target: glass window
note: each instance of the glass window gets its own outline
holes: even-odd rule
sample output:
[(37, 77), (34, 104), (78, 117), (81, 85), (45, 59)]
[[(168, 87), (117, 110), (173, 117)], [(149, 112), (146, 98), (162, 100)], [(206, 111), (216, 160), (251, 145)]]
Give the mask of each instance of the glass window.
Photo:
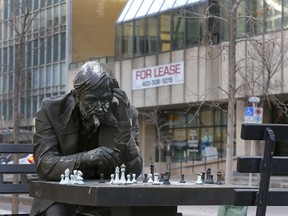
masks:
[(59, 58), (59, 35), (57, 34), (55, 35), (53, 35), (53, 62), (57, 62)]
[(145, 32), (144, 34), (145, 19), (135, 20), (135, 28), (134, 47), (134, 56), (140, 56), (144, 54), (145, 52)]
[(47, 87), (51, 87), (52, 85), (52, 66), (50, 65), (46, 67), (46, 85)]
[(263, 32), (263, 22), (264, 9), (263, 0), (249, 0), (251, 1), (247, 1), (248, 6), (248, 10), (247, 13), (253, 16), (257, 20), (255, 23), (255, 19), (251, 19), (248, 24), (249, 26), (249, 32), (253, 33), (254, 34), (259, 34)]
[(284, 2), (282, 6), (283, 6), (283, 17), (284, 15), (283, 19), (283, 23), (284, 21), (283, 25), (284, 29), (286, 27), (288, 27), (288, 0), (283, 0), (283, 2)]
[(66, 81), (66, 76), (65, 63), (62, 63), (60, 66), (60, 83), (61, 85), (65, 85)]
[(200, 113), (200, 126), (203, 127), (211, 126), (212, 124), (212, 119), (213, 121), (212, 114), (211, 110), (202, 110)]
[[(14, 50), (12, 46), (10, 46), (9, 49), (9, 71), (12, 71), (14, 67)], [(19, 48), (19, 45), (16, 45), (17, 48)]]
[(198, 45), (200, 33), (200, 24), (199, 19), (190, 15), (191, 11), (197, 10), (197, 8), (193, 8), (189, 7), (191, 8), (187, 8), (187, 11), (185, 16), (186, 18), (185, 27), (186, 25), (186, 37), (185, 44), (186, 47), (190, 47), (193, 46)]
[(66, 50), (66, 36), (65, 32), (63, 33), (61, 33), (60, 36), (61, 43), (59, 44), (61, 44), (60, 59), (61, 60), (65, 60)]
[(267, 30), (267, 31), (271, 31), (276, 30), (281, 28), (282, 12), (282, 6), (279, 0), (277, 1), (265, 0), (265, 16), (265, 26)]
[(26, 44), (26, 67), (29, 68), (30, 68), (32, 64), (31, 65), (32, 57), (32, 45), (31, 41), (28, 41)]
[(44, 67), (41, 67), (40, 70), (39, 78), (40, 82), (39, 80), (40, 88), (44, 88), (45, 86), (45, 72)]
[(33, 41), (33, 66), (38, 66), (38, 39), (37, 39)]
[(123, 28), (122, 45), (122, 56), (123, 58), (127, 58), (132, 57), (133, 51), (132, 47), (133, 45), (133, 22), (127, 22), (123, 24)]
[(144, 17), (147, 13), (151, 6), (153, 2), (153, 0), (144, 0), (136, 15), (137, 18)]
[(171, 28), (171, 18), (170, 13), (168, 14), (164, 14), (160, 16), (160, 48), (162, 52), (168, 51), (170, 50), (171, 38), (170, 30)]
[(47, 36), (47, 40), (46, 55), (46, 63), (49, 63), (47, 64), (51, 63), (52, 59), (52, 38), (50, 35), (48, 38)]
[(3, 51), (3, 70), (4, 72), (8, 71), (8, 66), (7, 68), (8, 64), (8, 56), (7, 47), (5, 47)]
[(122, 25), (121, 24), (117, 24), (119, 25), (116, 25), (116, 29), (115, 42), (115, 55), (116, 59), (122, 58), (121, 57), (121, 29)]
[(53, 86), (58, 85), (59, 85), (60, 81), (59, 72), (59, 64), (57, 64), (53, 66)]
[(135, 15), (139, 9), (141, 5), (143, 0), (136, 0), (138, 1), (133, 1), (133, 3), (130, 7), (128, 12), (127, 12), (123, 21), (127, 21), (132, 19), (136, 16)]
[(33, 82), (32, 85), (33, 83), (33, 88), (34, 90), (39, 88), (39, 69), (37, 68), (33, 70)]
[(179, 14), (179, 12), (177, 12), (172, 14), (176, 14), (173, 17), (173, 43), (173, 49), (179, 49), (184, 48), (184, 42), (185, 24), (185, 20), (184, 16)]
[(9, 79), (9, 91), (12, 92), (13, 91), (14, 83), (14, 77), (12, 73), (10, 72), (8, 77)]
[(158, 17), (151, 17), (147, 18), (147, 24), (146, 31), (147, 33), (146, 38), (146, 53), (151, 54), (158, 52), (159, 48), (158, 47)]
[(40, 38), (40, 65), (46, 64), (45, 63), (45, 39), (44, 38)]

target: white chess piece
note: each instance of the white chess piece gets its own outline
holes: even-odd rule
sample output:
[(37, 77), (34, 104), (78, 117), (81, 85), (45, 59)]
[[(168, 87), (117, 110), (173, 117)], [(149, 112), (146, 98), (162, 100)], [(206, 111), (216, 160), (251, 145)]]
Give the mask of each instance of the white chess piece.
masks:
[(64, 184), (64, 174), (61, 174), (61, 179), (59, 183), (60, 184)]
[(132, 181), (133, 184), (137, 183), (136, 176), (135, 172), (133, 175), (132, 173), (132, 178), (133, 176)]
[(110, 175), (111, 179), (109, 183), (109, 184), (113, 184), (114, 180), (114, 174), (112, 174)]
[(197, 175), (197, 180), (195, 184), (202, 185), (203, 184), (202, 179), (202, 175), (203, 174), (199, 173)]
[(153, 183), (152, 174), (150, 174), (152, 173), (148, 174), (148, 183)]
[(154, 180), (152, 184), (155, 185), (160, 185), (159, 177), (159, 173), (154, 173)]
[(75, 183), (78, 184), (84, 184), (83, 177), (82, 178), (83, 174), (81, 171), (82, 170), (75, 170), (77, 171), (73, 173), (75, 173)]
[(76, 183), (75, 178), (77, 177), (75, 175), (71, 174), (70, 177), (70, 184), (72, 184), (72, 185)]
[(129, 184), (132, 184), (131, 178), (130, 174), (127, 174), (127, 182), (125, 183)]
[(70, 174), (70, 170), (71, 169), (67, 168), (64, 173), (64, 179), (63, 184), (70, 184), (70, 179), (69, 176)]
[(119, 178), (119, 168), (118, 165), (115, 169), (115, 178), (113, 182), (113, 184), (119, 184), (120, 179)]
[(121, 166), (121, 177), (119, 183), (120, 184), (126, 184), (125, 169), (126, 167), (123, 163)]

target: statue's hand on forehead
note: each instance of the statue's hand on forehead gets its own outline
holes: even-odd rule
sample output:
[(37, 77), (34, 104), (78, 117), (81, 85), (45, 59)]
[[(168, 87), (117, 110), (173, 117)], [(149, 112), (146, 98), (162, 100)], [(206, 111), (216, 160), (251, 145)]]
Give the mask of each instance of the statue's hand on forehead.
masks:
[(128, 115), (127, 112), (130, 106), (130, 103), (126, 94), (122, 89), (118, 88), (114, 89), (113, 90), (113, 95), (118, 101), (118, 106), (116, 107), (114, 106), (113, 114), (114, 114), (118, 121), (124, 122), (125, 121), (129, 121)]

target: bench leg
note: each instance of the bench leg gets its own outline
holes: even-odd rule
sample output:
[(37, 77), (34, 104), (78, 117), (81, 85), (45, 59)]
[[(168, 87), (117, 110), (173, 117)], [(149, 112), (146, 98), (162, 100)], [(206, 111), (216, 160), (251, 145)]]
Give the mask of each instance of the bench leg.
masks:
[(271, 173), (271, 168), (273, 159), (275, 144), (275, 137), (274, 133), (270, 128), (266, 128), (264, 134), (265, 142), (265, 146), (263, 158), (260, 165), (260, 169), (261, 177), (260, 182), (259, 191), (257, 199), (257, 205), (256, 216), (265, 216), (266, 212), (267, 202)]

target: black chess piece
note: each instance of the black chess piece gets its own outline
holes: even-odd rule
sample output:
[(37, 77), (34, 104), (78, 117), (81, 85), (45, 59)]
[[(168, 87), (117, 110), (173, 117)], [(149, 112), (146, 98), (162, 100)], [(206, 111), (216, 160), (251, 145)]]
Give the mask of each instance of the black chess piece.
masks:
[(181, 181), (180, 179), (179, 183), (186, 183), (184, 179), (184, 174), (181, 174)]
[(99, 183), (105, 183), (104, 176), (104, 174), (100, 174), (100, 178)]
[(162, 172), (161, 175), (159, 182), (164, 182), (164, 174)]
[(164, 178), (163, 184), (166, 185), (170, 185), (171, 184), (170, 181), (170, 172), (166, 172), (166, 174), (165, 172), (163, 176)]
[(217, 179), (215, 183), (215, 184), (220, 185), (224, 184), (222, 182), (222, 172), (219, 170), (217, 173)]
[(147, 173), (145, 173), (144, 176), (143, 183), (147, 183), (148, 182)]
[(205, 176), (206, 172), (200, 172), (201, 174), (201, 179), (204, 184), (205, 181)]
[(204, 183), (207, 184), (214, 184), (214, 182), (212, 178), (213, 178), (211, 175), (211, 168), (207, 168), (206, 175), (206, 179)]
[(153, 162), (151, 162), (150, 167), (150, 172), (152, 175), (152, 179), (154, 182), (154, 166)]

